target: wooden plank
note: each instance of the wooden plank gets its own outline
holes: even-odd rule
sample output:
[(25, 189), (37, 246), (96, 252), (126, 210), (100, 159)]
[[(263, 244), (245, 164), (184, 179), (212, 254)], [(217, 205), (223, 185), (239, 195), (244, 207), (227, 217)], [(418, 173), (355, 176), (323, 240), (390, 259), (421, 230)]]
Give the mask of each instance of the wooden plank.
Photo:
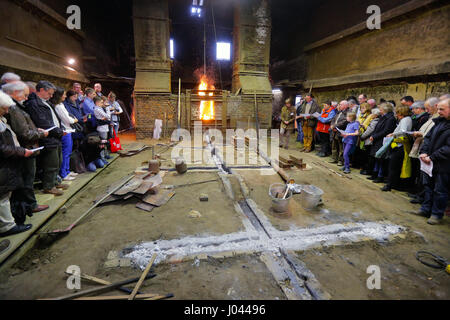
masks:
[(161, 295), (157, 296), (147, 299), (144, 300), (159, 300), (166, 299), (174, 297), (174, 295), (173, 294), (169, 294), (167, 295)]
[(279, 167), (284, 169), (293, 167), (293, 165), (288, 163), (286, 163), (280, 160), (279, 163)]
[(142, 201), (136, 204), (136, 208), (149, 212), (150, 212), (156, 207), (152, 205), (144, 202)]
[(138, 194), (144, 195), (145, 194), (153, 187), (153, 182), (148, 180), (144, 180), (138, 188), (132, 191), (133, 193)]
[[(139, 278), (132, 278), (134, 279), (130, 279), (114, 283), (110, 285), (106, 285), (101, 287), (89, 289), (70, 294), (50, 299), (44, 299), (47, 300), (68, 300), (91, 295), (95, 294), (99, 294), (110, 291), (115, 288), (124, 286), (137, 281), (141, 279)], [(151, 275), (146, 276), (145, 279), (149, 279), (154, 277), (156, 276), (151, 274)]]
[(122, 196), (127, 194), (133, 191), (138, 188), (141, 184), (142, 182), (142, 178), (140, 177), (134, 177), (133, 179), (124, 185), (124, 186), (114, 193), (114, 195)]
[(158, 189), (156, 194), (151, 194), (144, 198), (142, 201), (148, 204), (150, 204), (154, 206), (159, 207), (167, 203), (175, 194), (175, 192), (171, 190)]
[[(113, 300), (128, 300), (129, 296), (130, 295), (124, 295), (122, 296), (107, 296), (87, 297), (83, 297), (75, 299), (74, 300), (92, 301)], [(137, 300), (160, 300), (157, 298), (161, 297), (161, 295), (155, 294), (142, 294), (140, 295), (136, 295), (134, 299)]]
[(291, 159), (287, 159), (281, 156), (279, 156), (279, 160), (283, 162), (284, 163), (289, 164), (293, 164), (293, 160)]
[(296, 164), (301, 164), (303, 163), (303, 159), (295, 157), (295, 156), (290, 155), (290, 158), (291, 162), (298, 163)]
[(133, 291), (128, 298), (128, 300), (134, 300), (136, 296), (139, 289), (143, 283), (147, 276), (158, 254), (154, 253), (151, 259), (146, 268), (142, 274), (140, 278)]
[[(82, 273), (80, 276), (81, 279), (85, 280), (90, 281), (97, 284), (108, 285), (112, 284), (112, 283), (105, 280), (101, 279)], [(128, 294), (131, 294), (132, 290), (124, 287), (119, 287), (116, 289), (124, 292)], [(65, 272), (67, 275), (71, 276), (74, 274), (67, 272)], [(138, 294), (141, 294), (139, 291)]]

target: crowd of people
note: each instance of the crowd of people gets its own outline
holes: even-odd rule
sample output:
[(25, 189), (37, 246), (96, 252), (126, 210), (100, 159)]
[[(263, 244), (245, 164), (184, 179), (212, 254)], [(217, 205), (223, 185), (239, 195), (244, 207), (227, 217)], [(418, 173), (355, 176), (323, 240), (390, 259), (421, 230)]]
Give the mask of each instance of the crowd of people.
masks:
[(294, 107), (291, 99), (287, 99), (281, 111), (280, 146), (288, 149), (290, 133), (295, 129), (297, 133), (297, 141), (302, 144), (301, 152), (310, 153), (315, 149), (316, 145), (320, 145), (317, 155), (321, 157), (331, 157), (329, 162), (339, 165), (344, 174), (351, 174), (351, 168), (360, 169), (360, 173), (375, 183), (384, 183), (382, 191), (387, 192), (393, 189), (408, 192), (412, 203), (419, 203), (423, 206), (416, 214), (429, 218), (428, 223), (432, 225), (441, 223), (448, 204), (450, 179), (450, 94), (430, 98), (425, 101), (416, 101), (410, 96), (403, 97), (398, 106), (392, 101), (368, 99), (367, 95), (362, 94), (357, 98), (352, 96), (340, 102), (326, 101), (321, 108), (312, 94), (308, 95)]
[(43, 193), (61, 197), (69, 187), (67, 182), (75, 180), (79, 175), (88, 171), (92, 172), (108, 164), (109, 154), (109, 140), (119, 130), (120, 116), (123, 110), (112, 91), (104, 97), (100, 83), (95, 84), (94, 88), (86, 87), (83, 93), (81, 84), (77, 83), (69, 90), (56, 86), (48, 81), (41, 81), (37, 83), (21, 81), (21, 77), (13, 73), (6, 73), (1, 77), (0, 104), (0, 237), (16, 234), (29, 230), (33, 225), (25, 223), (26, 217), (48, 209), (49, 205), (38, 205), (35, 194), (35, 185), (41, 186)]

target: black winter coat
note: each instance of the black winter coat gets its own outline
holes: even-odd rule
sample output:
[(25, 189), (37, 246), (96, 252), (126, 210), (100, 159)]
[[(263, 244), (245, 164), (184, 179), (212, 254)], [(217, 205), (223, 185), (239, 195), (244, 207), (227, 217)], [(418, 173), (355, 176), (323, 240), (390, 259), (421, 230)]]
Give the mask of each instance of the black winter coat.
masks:
[(371, 148), (370, 155), (374, 157), (376, 153), (383, 145), (383, 139), (388, 135), (394, 132), (396, 125), (396, 120), (394, 116), (393, 112), (391, 112), (386, 114), (381, 117), (371, 136), (373, 139), (373, 143)]
[(412, 123), (413, 123), (412, 127), (412, 131), (419, 131), (422, 126), (429, 120), (430, 116), (430, 114), (428, 113), (424, 113), (419, 116), (420, 117), (414, 116), (412, 119)]
[(25, 152), (24, 148), (15, 146), (12, 134), (0, 120), (0, 196), (15, 190), (23, 185), (20, 172), (23, 158)]
[[(8, 121), (8, 123), (17, 136), (20, 143), (24, 148), (33, 149), (39, 147), (38, 140), (44, 137), (44, 133), (38, 131), (29, 114), (25, 110), (25, 106), (13, 99), (15, 105), (10, 108), (9, 113), (5, 117)], [(38, 156), (38, 153), (33, 154)]]
[[(29, 98), (24, 104), (26, 108), (26, 111), (30, 116), (37, 128), (48, 129), (54, 126), (53, 121), (52, 114), (48, 108), (34, 92), (29, 97)], [(60, 124), (60, 127), (55, 129), (51, 130), (47, 138), (40, 139), (40, 145), (50, 149), (55, 148), (61, 145), (61, 139), (64, 133), (61, 127), (61, 121), (50, 102), (47, 102), (52, 108)]]
[(420, 150), (420, 154), (426, 154), (430, 157), (433, 162), (433, 173), (450, 173), (450, 120), (441, 117), (434, 119), (435, 125), (430, 131), (424, 139), (423, 147)]

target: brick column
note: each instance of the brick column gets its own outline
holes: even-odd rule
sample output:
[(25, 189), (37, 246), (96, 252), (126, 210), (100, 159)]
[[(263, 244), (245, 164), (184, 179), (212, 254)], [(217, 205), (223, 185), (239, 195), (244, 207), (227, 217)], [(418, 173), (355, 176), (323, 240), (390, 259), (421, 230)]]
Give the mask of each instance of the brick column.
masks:
[(236, 5), (234, 14), (233, 65), (233, 71), (232, 92), (235, 93), (239, 90), (242, 97), (242, 101), (236, 116), (238, 121), (247, 121), (250, 116), (254, 123), (254, 94), (256, 93), (258, 104), (260, 124), (260, 128), (267, 128), (271, 126), (272, 105), (272, 88), (269, 79), (269, 70), (271, 27), (271, 23), (270, 8), (267, 0), (249, 0), (247, 1), (239, 1)]
[(168, 49), (170, 36), (169, 25), (168, 0), (133, 0), (133, 14), (136, 66), (135, 94), (136, 98), (136, 134), (138, 139), (148, 138), (152, 137), (155, 119), (160, 119), (164, 121), (165, 113), (170, 123), (174, 116), (175, 108), (172, 107), (170, 102), (171, 86), (171, 62), (169, 58)]

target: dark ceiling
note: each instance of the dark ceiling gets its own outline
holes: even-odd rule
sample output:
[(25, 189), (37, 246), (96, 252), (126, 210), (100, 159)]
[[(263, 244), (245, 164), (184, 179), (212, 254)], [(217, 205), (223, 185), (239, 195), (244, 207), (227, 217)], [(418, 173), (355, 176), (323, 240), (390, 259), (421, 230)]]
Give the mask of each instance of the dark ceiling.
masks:
[[(203, 66), (203, 42), (204, 30), (206, 34), (207, 66), (218, 87), (229, 88), (231, 84), (232, 62), (220, 62), (220, 69), (215, 57), (215, 40), (232, 42), (233, 32), (233, 8), (235, 2), (248, 0), (204, 0), (205, 19), (191, 16), (190, 11), (192, 0), (169, 0), (169, 14), (171, 21), (171, 36), (175, 42), (175, 55), (172, 76), (175, 83), (180, 77), (188, 86), (197, 82), (194, 73)], [(307, 44), (313, 42), (361, 22), (367, 18), (366, 9), (373, 0), (268, 0), (271, 6), (272, 22), (271, 63), (295, 58), (303, 52), (302, 48)], [(132, 10), (132, 1), (114, 0), (42, 0), (65, 17), (67, 5), (76, 4), (81, 7), (82, 17), (82, 30), (87, 34), (88, 38), (84, 45), (85, 55), (97, 55), (97, 61), (85, 62), (86, 71), (101, 74), (112, 73), (118, 76), (133, 77), (135, 73)], [(377, 0), (384, 12), (408, 0)]]

